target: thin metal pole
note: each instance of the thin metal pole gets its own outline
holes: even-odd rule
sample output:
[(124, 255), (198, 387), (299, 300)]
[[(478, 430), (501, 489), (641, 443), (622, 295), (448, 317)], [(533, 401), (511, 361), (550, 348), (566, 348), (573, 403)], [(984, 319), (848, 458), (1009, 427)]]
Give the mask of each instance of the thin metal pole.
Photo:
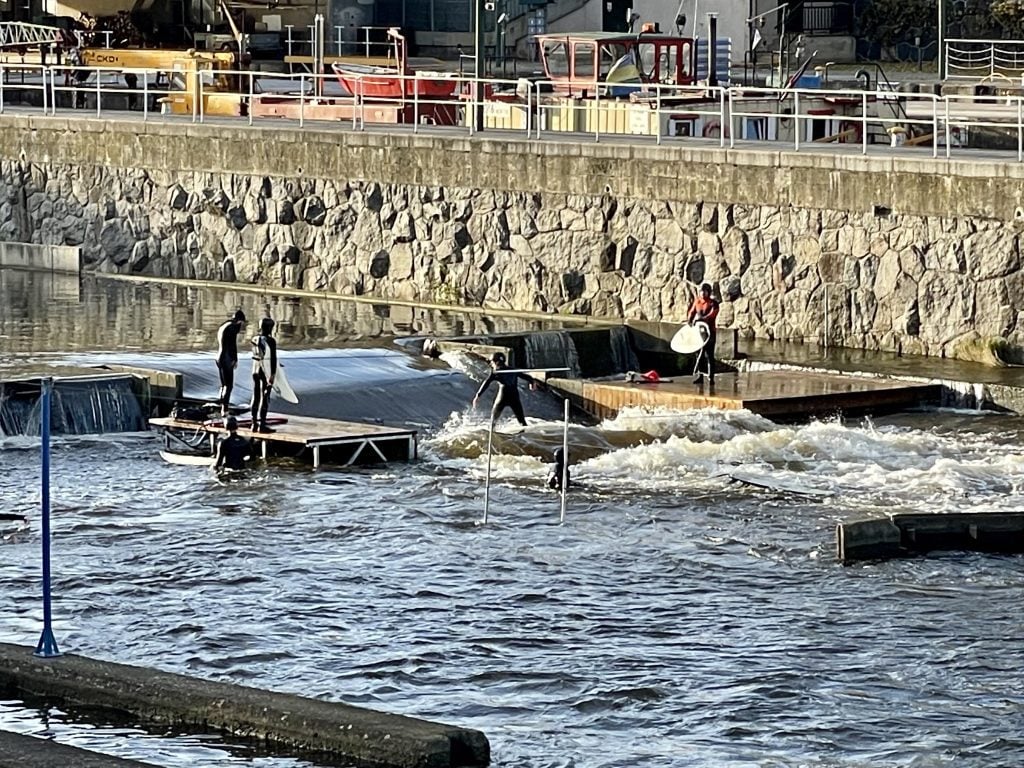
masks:
[(484, 495), (484, 509), (483, 524), (488, 523), (489, 503), (489, 490), (491, 474), (492, 447), (495, 419), (492, 412), (488, 433), (487, 456)]
[(101, 115), (101, 84), (102, 70), (97, 69), (95, 70), (96, 76), (96, 115), (98, 119)]
[(794, 112), (793, 116), (794, 124), (794, 150), (799, 152), (800, 146), (800, 118), (799, 91), (794, 91)]
[(868, 124), (867, 119), (867, 95), (865, 92), (862, 96), (861, 126), (862, 138), (862, 154), (867, 155)]
[(300, 75), (300, 99), (299, 122), (299, 126), (301, 129), (304, 125), (304, 114), (305, 92), (305, 76), (304, 73)]
[(148, 77), (149, 71), (145, 71), (142, 76), (143, 84), (143, 120), (145, 123), (148, 119), (148, 102), (149, 98), (148, 87)]
[(656, 106), (655, 121), (655, 125), (657, 132), (656, 144), (660, 145), (662, 142), (661, 117), (661, 87), (660, 84), (655, 86)]
[(569, 476), (568, 468), (569, 464), (568, 439), (569, 420), (570, 410), (570, 402), (567, 397), (564, 401), (564, 419), (563, 442), (563, 460), (561, 484), (561, 500), (560, 523), (564, 523), (566, 515), (567, 495)]
[(36, 656), (47, 657), (59, 656), (60, 654), (52, 629), (50, 546), (50, 421), (53, 380), (50, 376), (42, 380), (40, 404), (41, 463), (42, 570), (43, 604), (43, 629), (38, 643), (34, 652)]
[(248, 124), (253, 126), (253, 114), (254, 92), (254, 77), (251, 69), (248, 74), (249, 76), (249, 97), (247, 113), (248, 111)]

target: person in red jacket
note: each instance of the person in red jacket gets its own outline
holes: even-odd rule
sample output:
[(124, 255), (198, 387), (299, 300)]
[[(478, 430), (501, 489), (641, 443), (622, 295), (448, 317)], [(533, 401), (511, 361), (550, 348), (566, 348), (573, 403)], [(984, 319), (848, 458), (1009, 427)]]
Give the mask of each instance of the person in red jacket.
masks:
[(693, 300), (688, 315), (688, 321), (691, 325), (700, 322), (706, 323), (708, 331), (708, 336), (702, 349), (699, 353), (695, 369), (694, 384), (702, 384), (703, 377), (706, 372), (710, 384), (714, 385), (714, 352), (716, 340), (716, 320), (720, 307), (719, 303), (712, 295), (712, 288), (710, 284), (705, 283), (701, 285), (699, 293)]

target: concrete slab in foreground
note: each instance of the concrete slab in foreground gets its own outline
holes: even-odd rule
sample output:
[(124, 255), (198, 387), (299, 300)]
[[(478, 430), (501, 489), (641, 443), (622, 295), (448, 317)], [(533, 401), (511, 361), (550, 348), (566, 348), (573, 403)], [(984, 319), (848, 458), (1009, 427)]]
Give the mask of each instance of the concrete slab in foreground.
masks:
[(47, 739), (0, 731), (0, 768), (155, 768), (152, 764), (105, 755), (54, 742)]
[(264, 740), (301, 751), (327, 753), (370, 765), (400, 768), (473, 768), (490, 764), (490, 745), (482, 732), (330, 702), (199, 679), (143, 668), (94, 660), (72, 654), (48, 660), (32, 656), (32, 648), (0, 643), (0, 689), (74, 704), (101, 707), (134, 715), (142, 721), (155, 721), (187, 728), (217, 728), (236, 735)]

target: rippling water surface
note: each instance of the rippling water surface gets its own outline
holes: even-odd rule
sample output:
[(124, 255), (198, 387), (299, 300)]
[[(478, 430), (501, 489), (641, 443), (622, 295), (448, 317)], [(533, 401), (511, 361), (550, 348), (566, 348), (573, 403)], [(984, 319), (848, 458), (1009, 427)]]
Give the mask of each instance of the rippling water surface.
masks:
[[(1024, 763), (1024, 683), (1023, 558), (956, 553), (843, 567), (833, 557), (835, 522), (881, 511), (1019, 510), (1024, 476), (1023, 423), (1014, 417), (938, 411), (867, 421), (778, 426), (750, 414), (697, 411), (677, 414), (631, 412), (597, 426), (573, 425), (570, 442), (578, 448), (567, 521), (558, 525), (559, 499), (543, 483), (549, 451), (561, 441), (559, 424), (536, 420), (522, 437), (498, 437), (488, 525), (481, 525), (485, 430), (480, 415), (462, 411), (427, 432), (417, 463), (347, 471), (274, 466), (233, 482), (158, 460), (159, 441), (147, 434), (57, 439), (53, 455), (55, 632), (63, 650), (209, 678), (333, 699), (482, 729), (491, 741), (495, 765), (507, 768), (746, 765), (797, 766), (1016, 766)], [(0, 495), (5, 510), (29, 514), (31, 526), (0, 543), (0, 640), (33, 645), (39, 637), (38, 447), (34, 438), (0, 437)], [(738, 464), (824, 493), (816, 496), (781, 495), (731, 483), (725, 472)], [(0, 728), (22, 718), (0, 708)], [(177, 753), (159, 764), (187, 765)]]

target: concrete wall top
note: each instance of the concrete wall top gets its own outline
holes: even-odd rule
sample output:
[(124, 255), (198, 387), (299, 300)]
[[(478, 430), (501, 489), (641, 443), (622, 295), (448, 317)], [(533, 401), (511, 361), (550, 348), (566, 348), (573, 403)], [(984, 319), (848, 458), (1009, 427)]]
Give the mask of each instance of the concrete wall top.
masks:
[(951, 217), (968, 216), (1012, 221), (1024, 218), (1024, 165), (982, 154), (950, 160), (931, 158), (929, 153), (867, 156), (841, 151), (787, 151), (776, 148), (732, 150), (706, 146), (656, 145), (632, 139), (569, 142), (549, 133), (543, 140), (345, 131), (337, 127), (281, 128), (36, 117), (0, 116), (0, 159), (22, 163), (135, 168), (148, 172), (213, 172), (289, 178), (301, 177), (431, 186), (694, 202), (731, 203), (870, 212), (880, 208), (899, 214)]

